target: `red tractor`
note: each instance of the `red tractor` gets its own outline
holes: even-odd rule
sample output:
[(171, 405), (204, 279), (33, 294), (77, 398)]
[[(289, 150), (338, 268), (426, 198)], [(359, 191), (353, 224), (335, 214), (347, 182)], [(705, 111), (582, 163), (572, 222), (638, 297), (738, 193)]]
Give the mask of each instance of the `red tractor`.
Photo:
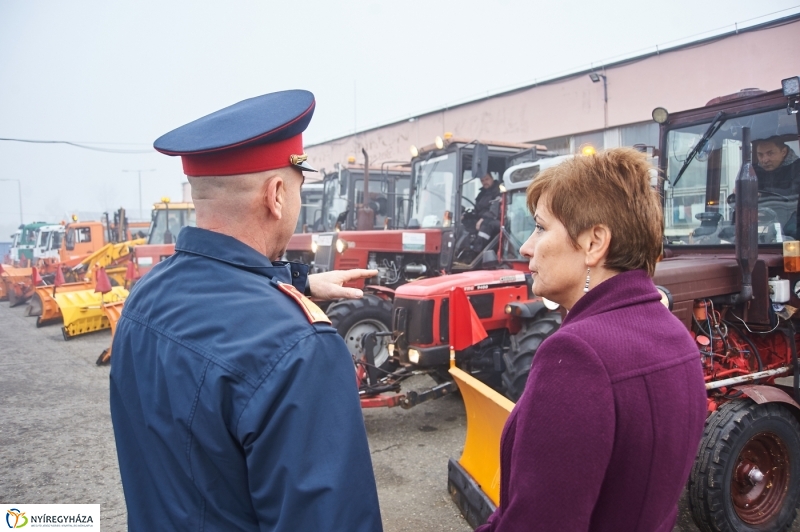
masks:
[[(392, 356), (388, 361), (394, 365), (389, 368), (379, 360), (366, 359), (360, 362), (362, 407), (401, 405), (407, 408), (424, 401), (437, 398), (457, 390), (448, 372), (452, 355), (457, 366), (515, 401), (524, 388), (532, 358), (541, 343), (561, 325), (561, 314), (548, 306), (548, 302), (534, 296), (528, 271), (528, 261), (519, 254), (519, 248), (532, 232), (534, 223), (526, 208), (526, 189), (541, 169), (557, 164), (569, 156), (561, 156), (524, 163), (509, 168), (504, 175), (504, 193), (501, 203), (500, 231), (493, 241), (493, 248), (485, 251), (479, 259), (483, 269), (417, 280), (398, 287), (395, 293), (392, 315), (392, 341), (388, 349)], [(480, 323), (476, 328), (480, 333), (475, 341), (459, 346), (450, 330), (450, 306), (456, 287), (464, 291)], [(398, 394), (403, 379), (426, 371), (439, 385), (422, 393)], [(391, 373), (381, 373), (381, 365), (384, 370), (392, 369)], [(459, 327), (459, 337), (467, 332)]]
[[(705, 373), (708, 411), (706, 427), (688, 485), (688, 506), (698, 527), (704, 531), (784, 531), (792, 525), (800, 497), (800, 371), (797, 360), (797, 310), (800, 306), (800, 234), (797, 223), (800, 165), (795, 156), (800, 150), (800, 76), (783, 80), (783, 90), (769, 92), (750, 90), (713, 100), (704, 107), (672, 114), (658, 107), (652, 115), (661, 125), (660, 145), (655, 151), (663, 179), (656, 180), (664, 204), (664, 255), (654, 274), (665, 303), (694, 336)], [(479, 435), (468, 427), (464, 454), (458, 462), (450, 460), (448, 489), (471, 524), (483, 523), (500, 497), (491, 481), (499, 472), (500, 411), (507, 415), (512, 405), (503, 405), (504, 397), (473, 393), (480, 383), (453, 370), (466, 401), (471, 427), (483, 429)], [(783, 160), (769, 163), (764, 146), (776, 148)], [(492, 419), (479, 413), (494, 411)]]
[[(405, 229), (369, 230), (384, 210), (373, 202), (357, 201), (348, 212), (357, 230), (344, 230), (322, 233), (318, 236), (313, 271), (319, 272), (337, 269), (369, 268), (378, 270), (380, 275), (357, 286), (365, 290), (365, 296), (359, 300), (343, 300), (330, 303), (326, 311), (334, 326), (344, 338), (351, 352), (361, 359), (366, 355), (361, 338), (369, 332), (381, 333), (375, 364), (382, 369), (393, 367), (388, 350), (387, 333), (391, 332), (393, 291), (407, 282), (458, 271), (469, 271), (484, 268), (482, 253), (470, 252), (477, 233), (474, 229), (477, 220), (472, 212), (475, 199), (481, 187), (480, 178), (488, 174), (499, 179), (507, 168), (520, 162), (534, 160), (546, 155), (546, 149), (542, 146), (496, 142), (484, 143), (455, 138), (437, 139), (437, 143), (419, 150), (412, 161), (411, 180), (409, 189), (396, 188), (395, 196), (387, 198), (397, 213), (406, 212)], [(499, 232), (487, 242), (485, 249), (495, 249), (499, 240)], [(499, 202), (493, 207), (499, 218)]]
[[(333, 172), (324, 172), (322, 182), (303, 185), (303, 206), (296, 230), (287, 247), (285, 260), (313, 264), (320, 233), (330, 233), (336, 231), (347, 231), (356, 229), (356, 211), (355, 206), (363, 203), (364, 175), (364, 166), (355, 164), (341, 165), (337, 164)], [(367, 169), (367, 182), (369, 203), (374, 206), (377, 215), (369, 230), (392, 229), (404, 226), (403, 206), (408, 198), (409, 169), (402, 166), (383, 165)]]

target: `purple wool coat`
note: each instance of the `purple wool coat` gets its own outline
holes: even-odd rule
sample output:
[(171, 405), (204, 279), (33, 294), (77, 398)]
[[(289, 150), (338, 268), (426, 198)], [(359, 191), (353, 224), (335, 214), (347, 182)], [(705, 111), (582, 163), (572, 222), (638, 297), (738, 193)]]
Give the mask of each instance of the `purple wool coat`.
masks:
[(500, 506), (477, 532), (544, 531), (671, 532), (676, 520), (678, 499), (698, 450), (706, 414), (706, 394), (698, 349), (685, 327), (660, 302), (660, 296), (646, 271), (634, 270), (618, 274), (583, 295), (564, 320), (561, 328), (543, 343), (534, 358), (526, 388), (507, 420), (501, 440), (501, 481)]

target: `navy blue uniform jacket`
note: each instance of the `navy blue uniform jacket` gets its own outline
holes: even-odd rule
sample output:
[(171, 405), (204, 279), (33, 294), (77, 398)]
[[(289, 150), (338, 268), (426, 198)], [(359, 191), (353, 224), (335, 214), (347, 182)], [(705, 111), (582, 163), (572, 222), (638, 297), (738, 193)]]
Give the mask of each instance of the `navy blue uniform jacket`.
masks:
[(111, 411), (130, 530), (243, 531), (378, 531), (382, 529), (374, 476), (358, 397), (354, 367), (344, 342), (329, 324), (310, 322), (300, 305), (278, 288), (278, 282), (292, 283), (303, 292), (308, 267), (297, 264), (274, 264), (253, 249), (231, 237), (190, 226), (181, 230), (174, 255), (158, 265), (136, 285), (126, 303), (114, 337), (110, 389)]

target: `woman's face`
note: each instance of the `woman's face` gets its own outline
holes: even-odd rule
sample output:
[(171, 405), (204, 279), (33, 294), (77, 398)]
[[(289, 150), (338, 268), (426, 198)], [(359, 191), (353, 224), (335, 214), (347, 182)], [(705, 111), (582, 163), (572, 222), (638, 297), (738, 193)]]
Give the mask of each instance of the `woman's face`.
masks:
[(541, 196), (537, 205), (534, 219), (536, 224), (533, 232), (520, 249), (520, 253), (529, 260), (529, 268), (532, 272), (534, 293), (538, 296), (546, 298), (570, 309), (583, 294), (586, 275), (586, 255), (582, 249), (575, 248), (564, 225), (557, 220), (550, 212), (546, 196)]

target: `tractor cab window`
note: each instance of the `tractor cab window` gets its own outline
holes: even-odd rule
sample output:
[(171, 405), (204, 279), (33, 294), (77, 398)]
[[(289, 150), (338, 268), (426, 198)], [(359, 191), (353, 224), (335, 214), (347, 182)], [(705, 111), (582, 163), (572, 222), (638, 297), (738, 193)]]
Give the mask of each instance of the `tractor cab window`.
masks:
[(302, 233), (304, 225), (310, 231), (314, 231), (316, 226), (321, 220), (321, 207), (323, 191), (318, 189), (306, 189), (301, 191), (302, 202), (300, 215), (298, 217), (295, 233)]
[(347, 216), (349, 212), (347, 198), (347, 181), (349, 172), (342, 171), (341, 176), (337, 173), (326, 177), (323, 186), (323, 192), (322, 219), (320, 224), (319, 231), (326, 232), (335, 231), (338, 222), (343, 228)]
[[(370, 178), (369, 183), (369, 196), (366, 203), (373, 211), (375, 215), (374, 228), (383, 228), (386, 218), (390, 217), (389, 210), (389, 202), (385, 185), (380, 178)], [(359, 178), (354, 181), (355, 203), (358, 206), (364, 204), (364, 182), (363, 178)]]
[(414, 165), (413, 169), (414, 189), (414, 196), (412, 200), (412, 211), (409, 217), (408, 228), (427, 228), (448, 227), (452, 224), (452, 220), (455, 204), (455, 178), (457, 171), (457, 154), (452, 152), (440, 156), (418, 161)]
[(171, 243), (174, 244), (179, 233), (182, 228), (187, 226), (196, 227), (196, 217), (194, 209), (184, 209), (169, 209), (169, 214), (167, 217), (167, 209), (154, 209), (148, 239), (148, 244), (165, 244), (165, 235), (168, 228), (171, 235)]
[(729, 245), (735, 242), (735, 180), (742, 164), (742, 127), (749, 127), (751, 132), (752, 163), (759, 181), (758, 218), (759, 242), (763, 244), (778, 243), (800, 237), (797, 222), (798, 198), (800, 191), (800, 169), (797, 118), (781, 109), (743, 116), (722, 119), (713, 127), (718, 128), (706, 141), (703, 137), (710, 128), (712, 121), (669, 131), (666, 144), (667, 172), (664, 188), (665, 236), (669, 244), (686, 245)]
[(509, 193), (506, 199), (506, 211), (504, 233), (504, 240), (502, 250), (502, 258), (508, 260), (524, 260), (519, 251), (524, 242), (530, 237), (535, 226), (535, 222), (528, 209), (526, 199), (526, 189), (520, 189)]
[(406, 226), (406, 217), (410, 193), (410, 176), (395, 177), (395, 184), (393, 214), (395, 218), (393, 226), (397, 228)]

